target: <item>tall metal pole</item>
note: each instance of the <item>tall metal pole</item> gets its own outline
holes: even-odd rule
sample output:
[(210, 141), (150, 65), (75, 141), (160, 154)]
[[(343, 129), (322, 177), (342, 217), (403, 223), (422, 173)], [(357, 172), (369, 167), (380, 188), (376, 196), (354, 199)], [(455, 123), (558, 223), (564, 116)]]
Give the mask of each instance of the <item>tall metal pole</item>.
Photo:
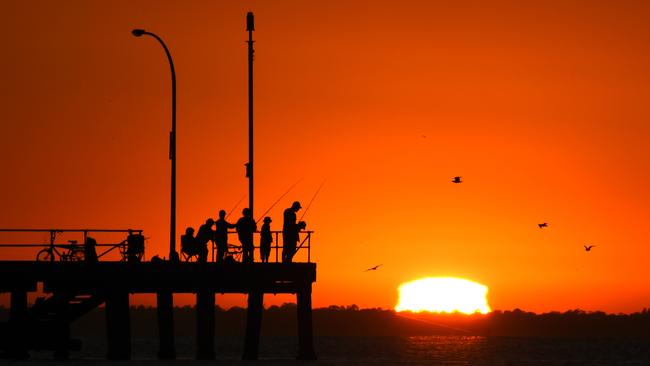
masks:
[(249, 180), (249, 206), (251, 217), (255, 218), (253, 209), (254, 207), (254, 143), (253, 108), (253, 68), (254, 52), (253, 45), (254, 17), (252, 12), (248, 12), (246, 18), (247, 30), (249, 35), (248, 44), (248, 87), (249, 91), (248, 95), (249, 101), (249, 161), (246, 166), (247, 168), (246, 174)]
[(156, 39), (162, 46), (168, 59), (171, 71), (172, 93), (172, 124), (169, 139), (169, 158), (171, 161), (171, 168), (170, 211), (170, 251), (169, 256), (170, 260), (178, 259), (178, 255), (175, 249), (176, 223), (176, 78), (174, 64), (169, 50), (163, 40), (155, 34), (141, 29), (135, 29), (131, 32), (134, 36), (139, 37), (143, 35), (147, 35)]

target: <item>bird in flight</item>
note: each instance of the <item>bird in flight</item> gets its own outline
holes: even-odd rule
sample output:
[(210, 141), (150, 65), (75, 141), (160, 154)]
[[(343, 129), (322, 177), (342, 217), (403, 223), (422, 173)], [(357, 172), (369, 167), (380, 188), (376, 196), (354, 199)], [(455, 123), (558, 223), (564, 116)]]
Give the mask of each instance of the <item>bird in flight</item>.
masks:
[(542, 229), (546, 227), (548, 227), (548, 223), (545, 222), (543, 223), (538, 224), (538, 226), (541, 230)]
[(382, 267), (382, 264), (378, 264), (380, 265), (377, 265), (373, 267), (367, 269), (363, 272), (368, 271), (373, 271), (377, 270), (381, 265)]
[(585, 251), (589, 252), (589, 250), (590, 252), (592, 248), (596, 246), (594, 245), (584, 245)]
[(457, 176), (453, 178), (452, 182), (455, 183), (462, 183), (461, 177), (459, 176)]

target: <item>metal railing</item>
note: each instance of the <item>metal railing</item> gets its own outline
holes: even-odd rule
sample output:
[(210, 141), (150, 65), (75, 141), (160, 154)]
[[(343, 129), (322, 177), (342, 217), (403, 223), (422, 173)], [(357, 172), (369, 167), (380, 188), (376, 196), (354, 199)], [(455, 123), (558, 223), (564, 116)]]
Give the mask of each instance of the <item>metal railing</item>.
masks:
[[(49, 243), (0, 243), (0, 248), (42, 248), (36, 255), (36, 260), (61, 261), (72, 261), (83, 260), (84, 245), (90, 234), (97, 233), (130, 233), (142, 235), (143, 230), (139, 229), (0, 229), (0, 233), (4, 232), (11, 233), (49, 233)], [(96, 247), (104, 249), (96, 254), (99, 259), (116, 250), (120, 253), (120, 261), (127, 261), (128, 244), (126, 238), (118, 243), (97, 243)], [(293, 256), (306, 250), (307, 262), (311, 263), (311, 236), (314, 231), (299, 231), (300, 238)], [(282, 231), (271, 231), (274, 240), (270, 248), (275, 254), (275, 262), (282, 262), (282, 253), (283, 248), (282, 237)], [(68, 240), (68, 243), (57, 243), (57, 237), (65, 233), (79, 233), (82, 237), (81, 243), (77, 240)], [(254, 233), (255, 237), (254, 242), (258, 243), (254, 247), (254, 251), (258, 253), (257, 258), (261, 258), (261, 249), (259, 245), (259, 230)], [(234, 254), (241, 253), (241, 244), (229, 244), (229, 253)], [(215, 241), (211, 241), (211, 260), (215, 261), (216, 245)], [(236, 231), (230, 230), (229, 243), (231, 238), (236, 238)]]
[[(84, 244), (92, 233), (116, 233), (137, 234), (142, 235), (143, 230), (139, 229), (0, 229), (0, 232), (17, 233), (49, 233), (49, 243), (44, 244), (22, 243), (0, 243), (0, 248), (44, 248), (37, 253), (36, 260), (46, 260), (53, 261), (57, 260), (66, 261), (72, 261), (83, 260)], [(94, 246), (105, 249), (97, 254), (97, 258), (103, 257), (117, 249), (121, 257), (121, 261), (126, 261), (128, 245), (126, 239), (116, 244), (97, 244)], [(82, 234), (82, 243), (77, 240), (68, 240), (68, 244), (56, 243), (57, 236), (66, 233), (78, 233)]]
[[(311, 263), (311, 234), (315, 232), (306, 230), (299, 232), (300, 239), (295, 252), (293, 253), (294, 257), (301, 249), (306, 250), (307, 256), (307, 262)], [(281, 240), (283, 231), (276, 231), (274, 230), (270, 232), (273, 236), (274, 240), (270, 248), (275, 252), (275, 262), (282, 262), (281, 251), (283, 247)], [(228, 230), (229, 238), (229, 253), (239, 253), (241, 250), (241, 245), (230, 243), (230, 238), (234, 236), (235, 238), (237, 232), (232, 230)], [(211, 251), (212, 262), (215, 260), (216, 247), (216, 243), (212, 240)], [(255, 237), (259, 237), (260, 232), (256, 231), (254, 234), (254, 242), (255, 243), (259, 243), (260, 239)], [(254, 245), (254, 251), (260, 253), (258, 257), (261, 257), (261, 250), (259, 244)], [(300, 234), (305, 234), (304, 237)]]

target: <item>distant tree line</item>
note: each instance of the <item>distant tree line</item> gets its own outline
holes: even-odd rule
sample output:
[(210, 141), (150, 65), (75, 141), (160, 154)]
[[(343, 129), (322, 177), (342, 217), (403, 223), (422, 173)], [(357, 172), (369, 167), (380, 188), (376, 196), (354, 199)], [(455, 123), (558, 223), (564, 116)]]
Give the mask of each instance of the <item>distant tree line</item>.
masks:
[[(650, 337), (650, 310), (646, 309), (632, 314), (611, 314), (578, 310), (538, 314), (517, 309), (510, 311), (494, 311), (488, 314), (446, 314), (398, 312), (378, 308), (362, 309), (355, 305), (313, 309), (314, 335), (319, 336), (403, 336), (448, 335), (511, 336), (609, 337)], [(272, 306), (264, 310), (262, 326), (262, 336), (293, 336), (297, 334), (296, 305), (291, 302), (280, 306)], [(243, 336), (246, 322), (246, 309), (238, 307), (227, 309), (216, 307), (215, 326), (217, 336)], [(133, 337), (157, 337), (157, 317), (155, 308), (140, 306), (131, 308), (131, 327)], [(72, 333), (76, 336), (105, 336), (105, 325), (104, 308), (97, 308), (73, 323)], [(195, 336), (195, 307), (175, 307), (175, 330), (178, 336)], [(0, 307), (0, 319), (8, 319), (8, 309)]]

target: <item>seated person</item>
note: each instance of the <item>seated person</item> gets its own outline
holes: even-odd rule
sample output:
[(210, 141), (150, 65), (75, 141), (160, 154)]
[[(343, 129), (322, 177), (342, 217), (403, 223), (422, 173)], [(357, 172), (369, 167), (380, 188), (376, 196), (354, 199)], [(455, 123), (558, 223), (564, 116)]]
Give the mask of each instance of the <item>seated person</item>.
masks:
[(135, 233), (131, 230), (128, 230), (129, 234), (127, 237), (127, 260), (130, 262), (140, 262), (144, 254), (144, 245), (145, 237), (140, 233)]
[(187, 227), (184, 235), (181, 235), (181, 252), (185, 254), (186, 256), (190, 257), (194, 256), (198, 256), (198, 244), (194, 236), (194, 229), (191, 227)]

